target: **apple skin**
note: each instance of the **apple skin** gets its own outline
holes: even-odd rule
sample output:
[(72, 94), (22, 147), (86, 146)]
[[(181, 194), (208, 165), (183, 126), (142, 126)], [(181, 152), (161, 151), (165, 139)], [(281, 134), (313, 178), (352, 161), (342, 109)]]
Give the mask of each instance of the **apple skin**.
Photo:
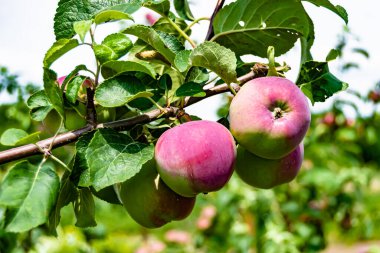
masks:
[(233, 168), (236, 156), (236, 146), (233, 137), (227, 128), (220, 124), (215, 122), (204, 120), (193, 121), (182, 124), (168, 130), (161, 135), (155, 147), (155, 157), (157, 164), (157, 169), (163, 180), (172, 190), (185, 197), (191, 197), (195, 196), (199, 193), (205, 193), (219, 190), (228, 182), (233, 172)]
[(173, 220), (181, 220), (186, 218), (192, 211), (195, 203), (195, 198), (189, 198), (178, 195), (167, 186), (160, 178), (156, 169), (154, 158), (143, 165), (143, 167), (138, 174), (133, 177), (122, 184), (120, 190), (120, 197), (125, 208), (131, 217), (142, 226), (149, 228), (157, 228), (162, 226)]
[(296, 149), (286, 156), (282, 158), (274, 160), (262, 158), (251, 153), (239, 145), (237, 151), (237, 156), (235, 170), (239, 177), (247, 184), (257, 188), (265, 189), (269, 189), (281, 184), (287, 183), (293, 180), (297, 175), (302, 164), (304, 151), (302, 142)]
[(311, 118), (310, 110), (306, 98), (299, 88), (292, 82), (284, 78), (276, 77), (262, 77), (250, 81), (245, 84), (231, 102), (230, 109), (230, 128), (231, 132), (240, 145), (252, 153), (264, 158), (271, 159), (278, 159), (285, 156), (294, 150), (303, 139), (309, 127)]

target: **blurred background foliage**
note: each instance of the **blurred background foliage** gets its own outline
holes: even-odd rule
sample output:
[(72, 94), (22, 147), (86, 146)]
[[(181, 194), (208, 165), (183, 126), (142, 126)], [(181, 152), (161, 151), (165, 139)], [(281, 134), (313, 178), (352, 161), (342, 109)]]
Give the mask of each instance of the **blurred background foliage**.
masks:
[[(75, 226), (75, 218), (72, 206), (66, 206), (62, 211), (62, 219), (58, 231), (58, 237), (49, 236), (46, 227), (42, 226), (27, 233), (15, 235), (2, 230), (5, 210), (0, 207), (0, 252), (8, 253), (41, 252), (57, 253), (76, 252), (80, 253), (95, 252), (110, 253), (203, 252), (207, 253), (234, 252), (294, 253), (299, 252), (319, 252), (338, 244), (354, 245), (359, 242), (368, 242), (361, 248), (360, 253), (373, 253), (380, 252), (380, 218), (378, 207), (380, 200), (380, 117), (378, 110), (380, 99), (380, 82), (368, 94), (362, 95), (353, 91), (347, 91), (345, 96), (339, 96), (326, 112), (314, 113), (310, 129), (304, 142), (305, 148), (305, 159), (300, 173), (293, 182), (268, 190), (258, 190), (246, 185), (234, 175), (228, 185), (218, 192), (199, 196), (193, 213), (185, 221), (173, 222), (159, 229), (149, 230), (142, 228), (132, 220), (122, 206), (110, 204), (96, 198), (96, 227), (84, 229)], [(40, 138), (48, 137), (43, 134), (45, 126), (31, 121), (24, 100), (38, 88), (35, 84), (20, 85), (16, 76), (3, 66), (0, 70), (0, 91), (4, 90), (19, 97), (15, 103), (0, 106), (0, 133), (11, 127), (23, 129), (29, 133), (42, 130)], [(352, 68), (360, 68), (356, 64), (345, 60), (343, 53), (345, 49), (348, 31), (341, 36), (337, 48), (340, 56), (341, 71), (348, 71)], [(72, 145), (57, 149), (54, 153), (67, 163), (72, 157)], [(225, 95), (223, 104), (217, 113), (221, 118), (226, 117), (231, 97)], [(4, 176), (11, 164), (0, 166), (0, 177)], [(354, 48), (355, 52), (369, 58), (369, 53), (362, 49)], [(370, 110), (362, 116), (361, 105)], [(55, 164), (57, 171), (64, 172), (62, 168)], [(32, 157), (30, 162), (38, 162), (38, 158)], [(343, 249), (328, 252), (349, 252)], [(8, 148), (0, 145), (0, 151)]]

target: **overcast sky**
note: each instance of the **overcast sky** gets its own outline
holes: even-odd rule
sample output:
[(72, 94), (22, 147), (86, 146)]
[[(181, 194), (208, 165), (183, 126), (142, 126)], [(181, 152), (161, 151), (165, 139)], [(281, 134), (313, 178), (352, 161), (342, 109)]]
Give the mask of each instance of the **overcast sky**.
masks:
[[(50, 0), (36, 0), (32, 1), (22, 0), (14, 0), (10, 1), (0, 0), (0, 66), (7, 66), (11, 72), (19, 75), (21, 83), (32, 82), (42, 84), (42, 61), (45, 53), (55, 40), (53, 29), (53, 19), (58, 1)], [(346, 60), (355, 61), (362, 67), (358, 70), (354, 70), (347, 73), (337, 73), (337, 64), (333, 63), (331, 70), (339, 77), (350, 84), (350, 88), (365, 94), (374, 83), (380, 80), (380, 53), (378, 47), (380, 39), (380, 34), (376, 25), (378, 21), (377, 17), (380, 6), (380, 0), (341, 0), (331, 2), (344, 6), (349, 13), (349, 28), (359, 40), (350, 40), (349, 48), (362, 47), (370, 52), (370, 60), (366, 59), (362, 56), (348, 52), (345, 56)], [(316, 60), (323, 60), (331, 48), (336, 45), (338, 36), (342, 32), (343, 22), (339, 17), (325, 9), (315, 7), (307, 2), (305, 5), (315, 23), (316, 39), (312, 52)], [(88, 48), (82, 47), (75, 50), (53, 64), (52, 68), (60, 75), (65, 75), (75, 66), (82, 63), (92, 64), (93, 58)], [(191, 0), (191, 6), (195, 17), (210, 16), (217, 0)], [(297, 45), (291, 52), (276, 60), (285, 61), (295, 69), (286, 76), (294, 80), (296, 75), (299, 58), (299, 46)], [(199, 41), (204, 38), (208, 23), (203, 21), (203, 26), (195, 26), (200, 31), (193, 35), (194, 39)], [(97, 30), (99, 41), (107, 33), (107, 29), (118, 30), (118, 25), (107, 25)], [(10, 100), (6, 95), (0, 94), (0, 104)], [(192, 109), (203, 116), (205, 112), (201, 109), (202, 105)], [(135, 18), (138, 21), (142, 20), (142, 14)], [(316, 105), (316, 110), (327, 106)], [(213, 119), (208, 113), (206, 117)], [(209, 112), (216, 108), (210, 108)], [(217, 98), (212, 101), (218, 102)], [(365, 105), (362, 110), (366, 110)]]

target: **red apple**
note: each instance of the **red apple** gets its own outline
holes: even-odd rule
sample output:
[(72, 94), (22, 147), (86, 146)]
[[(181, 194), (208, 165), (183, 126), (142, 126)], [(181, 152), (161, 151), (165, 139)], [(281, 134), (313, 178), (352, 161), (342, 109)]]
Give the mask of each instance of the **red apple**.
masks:
[(272, 187), (292, 181), (297, 175), (303, 160), (303, 144), (301, 143), (294, 151), (282, 158), (278, 159), (268, 159), (262, 158), (251, 153), (239, 145), (237, 152), (237, 156), (235, 170), (241, 179), (246, 183), (254, 187), (265, 189), (274, 188)]
[(302, 141), (309, 127), (311, 117), (309, 107), (306, 98), (299, 88), (292, 82), (284, 78), (276, 77), (262, 77), (247, 82), (240, 90), (233, 100), (230, 106), (230, 128), (233, 135), (240, 145), (252, 153), (264, 158), (271, 159), (278, 159), (285, 156), (294, 150)]
[(185, 123), (168, 130), (164, 134), (160, 136), (155, 148), (155, 158), (157, 162), (157, 169), (163, 180), (172, 190), (183, 196), (192, 197), (200, 193), (205, 193), (218, 190), (224, 186), (230, 178), (233, 172), (233, 168), (236, 155), (236, 148), (234, 140), (230, 132), (222, 125), (218, 123), (210, 121), (200, 120)]
[(136, 222), (145, 227), (150, 228), (155, 228), (160, 227), (174, 220), (181, 220), (186, 218), (191, 212), (195, 203), (195, 198), (189, 198), (178, 195), (167, 186), (165, 184), (160, 178), (155, 167), (154, 158), (152, 160), (146, 163), (138, 174), (123, 183), (120, 189), (120, 197), (124, 206), (129, 214)]

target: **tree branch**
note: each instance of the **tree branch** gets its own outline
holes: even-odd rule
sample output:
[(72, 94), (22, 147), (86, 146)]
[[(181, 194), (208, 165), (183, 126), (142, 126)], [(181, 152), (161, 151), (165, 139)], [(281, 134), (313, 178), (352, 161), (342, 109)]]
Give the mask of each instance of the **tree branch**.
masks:
[[(120, 131), (126, 130), (138, 124), (145, 124), (155, 120), (161, 117), (172, 117), (178, 115), (179, 109), (175, 107), (171, 106), (166, 108), (164, 112), (158, 109), (153, 110), (143, 114), (131, 118), (99, 124), (95, 126), (89, 124), (83, 128), (60, 134), (55, 137), (50, 138), (40, 141), (35, 144), (30, 144), (14, 148), (0, 152), (0, 164), (2, 164), (20, 159), (39, 154), (41, 154), (41, 148), (46, 150), (51, 144), (53, 149), (72, 143), (78, 140), (80, 136), (95, 129), (110, 128)], [(202, 97), (189, 97), (185, 98), (184, 108), (204, 99), (221, 93), (230, 92), (230, 90), (227, 84), (221, 84), (206, 90), (206, 96)], [(256, 65), (251, 72), (238, 78), (239, 83), (241, 85), (255, 78), (261, 77), (266, 75), (267, 69), (266, 65)], [(232, 84), (233, 89), (238, 93), (240, 86), (236, 84)]]
[(219, 11), (223, 6), (225, 2), (225, 0), (218, 0), (215, 8), (210, 20), (209, 28), (206, 36), (205, 41), (209, 41), (214, 35), (213, 22), (215, 17)]
[(86, 88), (87, 97), (86, 110), (86, 119), (89, 125), (95, 126), (97, 122), (97, 118), (95, 106), (94, 99), (94, 93), (95, 93), (92, 87), (87, 87), (89, 88)]

